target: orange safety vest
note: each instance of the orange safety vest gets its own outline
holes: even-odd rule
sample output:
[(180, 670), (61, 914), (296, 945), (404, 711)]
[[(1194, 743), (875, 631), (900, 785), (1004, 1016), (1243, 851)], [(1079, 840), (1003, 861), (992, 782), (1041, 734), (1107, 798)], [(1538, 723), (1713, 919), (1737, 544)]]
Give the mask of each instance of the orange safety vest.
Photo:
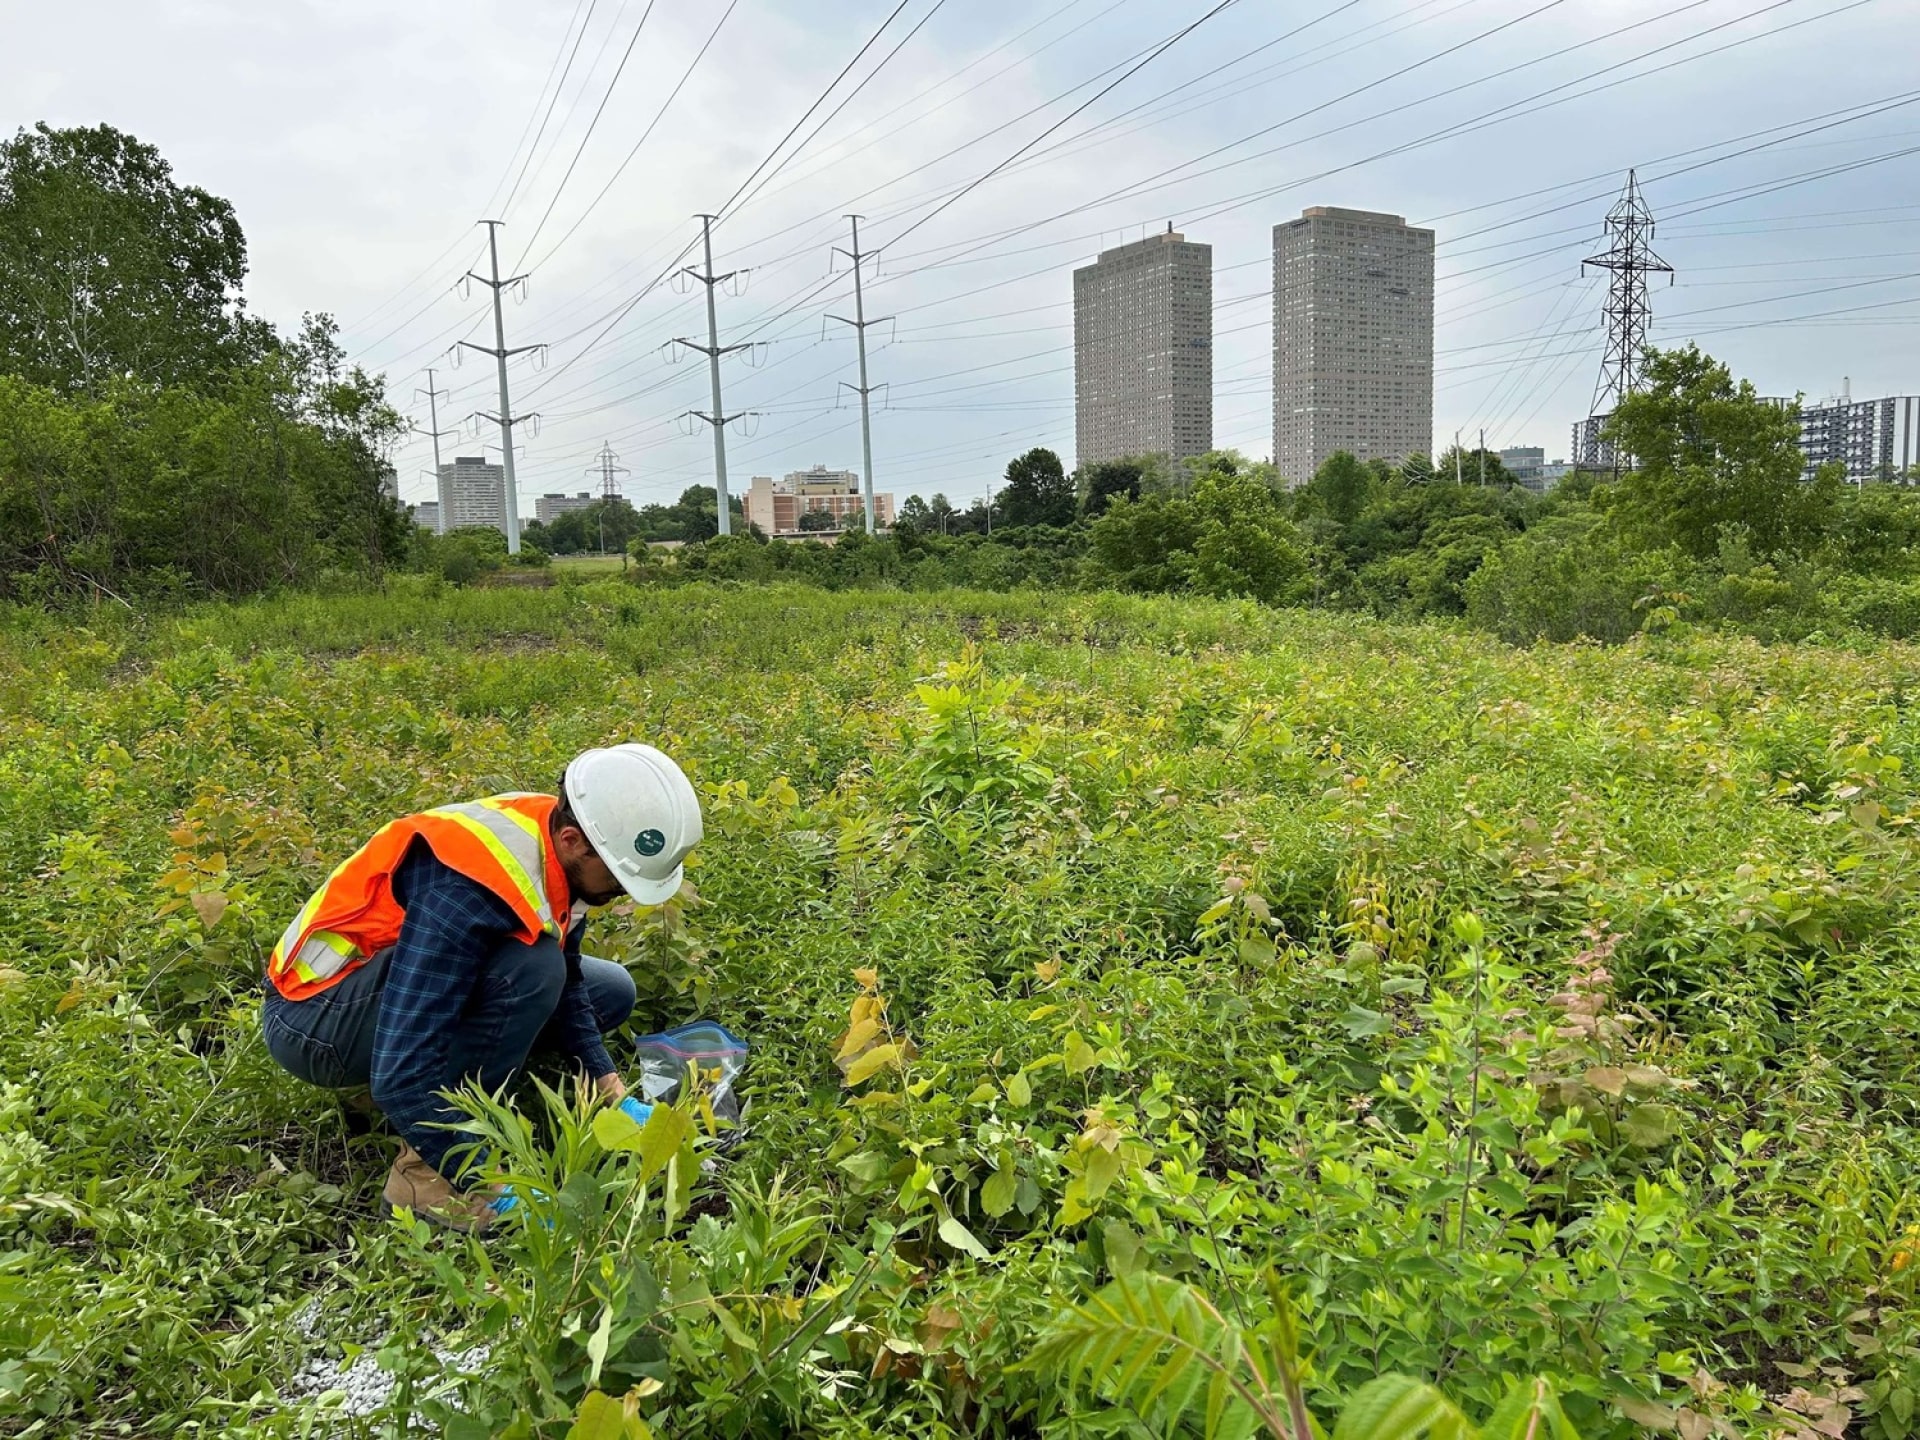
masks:
[(270, 957), (266, 975), (288, 1000), (304, 1000), (331, 987), (399, 937), (405, 911), (392, 894), (392, 876), (416, 838), (425, 839), (440, 862), (484, 886), (510, 907), (519, 923), (517, 938), (530, 945), (544, 932), (562, 940), (577, 915), (565, 874), (550, 841), (548, 820), (559, 802), (552, 794), (512, 793), (406, 816), (390, 822), (328, 877), (286, 928)]

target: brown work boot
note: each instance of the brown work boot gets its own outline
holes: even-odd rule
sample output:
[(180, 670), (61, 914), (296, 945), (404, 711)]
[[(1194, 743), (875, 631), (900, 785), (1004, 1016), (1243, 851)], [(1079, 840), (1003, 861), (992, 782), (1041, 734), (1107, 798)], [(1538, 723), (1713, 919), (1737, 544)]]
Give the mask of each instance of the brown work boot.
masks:
[(489, 1197), (479, 1192), (459, 1192), (405, 1141), (391, 1169), (382, 1195), (389, 1205), (410, 1211), (429, 1222), (466, 1233), (483, 1232), (495, 1217), (489, 1206)]

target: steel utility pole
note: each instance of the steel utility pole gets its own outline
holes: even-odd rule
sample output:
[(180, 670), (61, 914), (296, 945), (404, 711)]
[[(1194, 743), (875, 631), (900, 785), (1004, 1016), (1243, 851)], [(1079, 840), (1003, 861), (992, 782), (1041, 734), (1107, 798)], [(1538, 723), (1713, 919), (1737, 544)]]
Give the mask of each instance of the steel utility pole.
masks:
[(603, 442), (602, 451), (597, 455), (595, 465), (588, 469), (587, 474), (600, 474), (602, 482), (599, 525), (600, 531), (600, 552), (605, 554), (605, 515), (608, 504), (620, 497), (619, 483), (615, 478), (616, 474), (630, 473), (626, 468), (618, 465), (618, 455), (611, 450), (610, 442)]
[(1456, 461), (1456, 484), (1459, 485), (1462, 481), (1462, 459), (1460, 441), (1460, 431), (1456, 429), (1455, 453)]
[(877, 528), (875, 509), (869, 401), (871, 390), (868, 377), (865, 331), (868, 326), (880, 323), (893, 317), (878, 317), (869, 321), (864, 315), (861, 267), (863, 258), (859, 247), (857, 214), (849, 214), (852, 230), (852, 247), (850, 251), (834, 246), (835, 253), (849, 255), (853, 268), (857, 316), (851, 320), (831, 314), (829, 318), (852, 326), (856, 329), (858, 348), (859, 382), (857, 386), (842, 384), (854, 389), (860, 398), (863, 451), (863, 488), (865, 523), (868, 535), (875, 533)]
[(497, 416), (479, 412), (479, 418), (496, 421), (500, 430), (504, 469), (507, 549), (510, 555), (520, 551), (520, 533), (512, 431), (516, 425), (536, 419), (535, 415), (513, 416), (510, 407), (507, 360), (512, 355), (542, 348), (537, 345), (508, 348), (505, 343), (501, 296), (503, 290), (525, 280), (525, 274), (501, 279), (499, 272), (496, 231), (503, 222), (487, 220), (479, 222), (489, 227), (490, 278), (467, 271), (467, 277), (491, 288), (496, 340), (495, 347), (478, 346), (463, 340), (459, 345), (496, 357), (498, 373), (499, 409)]
[[(448, 505), (442, 501), (439, 488), (440, 475), (442, 463), (439, 442), (442, 435), (456, 434), (457, 431), (440, 431), (437, 421), (437, 398), (441, 392), (435, 389), (433, 368), (429, 367), (425, 370), (429, 382), (424, 392), (429, 400), (431, 429), (427, 432), (432, 439), (436, 488), (436, 534), (446, 534)], [(423, 393), (416, 388), (416, 396)]]
[(712, 403), (712, 413), (688, 412), (712, 425), (714, 433), (715, 467), (718, 535), (730, 535), (730, 498), (728, 488), (724, 436), (725, 426), (745, 412), (729, 416), (723, 410), (719, 360), (721, 355), (750, 347), (744, 343), (722, 347), (718, 342), (714, 287), (740, 272), (731, 272), (717, 276), (713, 274), (711, 227), (716, 215), (702, 214), (705, 273), (684, 266), (682, 272), (705, 284), (709, 336), (707, 345), (702, 346), (689, 339), (678, 337), (672, 342), (705, 354), (709, 357)]
[(1479, 485), (1484, 488), (1485, 482), (1485, 464), (1486, 456), (1484, 426), (1479, 429), (1479, 454), (1478, 458), (1479, 474)]

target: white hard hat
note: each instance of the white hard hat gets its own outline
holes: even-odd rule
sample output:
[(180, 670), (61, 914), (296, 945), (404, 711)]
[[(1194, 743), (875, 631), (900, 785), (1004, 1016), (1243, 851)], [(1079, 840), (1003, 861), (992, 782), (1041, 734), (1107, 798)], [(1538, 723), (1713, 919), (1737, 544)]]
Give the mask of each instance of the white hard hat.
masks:
[(594, 849), (634, 901), (650, 905), (664, 903), (678, 891), (683, 877), (683, 859), (703, 838), (702, 820), (696, 792), (677, 764), (658, 749), (638, 742), (584, 751), (567, 766), (563, 783), (569, 806)]

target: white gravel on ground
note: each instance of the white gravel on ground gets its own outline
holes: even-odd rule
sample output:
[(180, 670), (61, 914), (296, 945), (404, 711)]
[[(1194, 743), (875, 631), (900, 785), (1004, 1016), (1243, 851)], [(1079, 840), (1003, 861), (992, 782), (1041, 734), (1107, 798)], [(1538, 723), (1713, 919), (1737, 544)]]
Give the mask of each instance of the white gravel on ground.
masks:
[[(322, 1355), (309, 1360), (292, 1377), (282, 1394), (289, 1406), (319, 1401), (337, 1391), (342, 1397), (330, 1407), (345, 1415), (366, 1416), (375, 1413), (390, 1401), (398, 1378), (378, 1366), (374, 1354), (385, 1337), (378, 1337), (350, 1361), (337, 1361)], [(488, 1347), (480, 1345), (461, 1352), (435, 1348), (433, 1353), (445, 1370), (471, 1373), (487, 1360)], [(305, 1305), (293, 1318), (295, 1333), (306, 1341), (322, 1343), (322, 1312), (318, 1298)], [(420, 1416), (412, 1418), (417, 1427), (426, 1425)]]

